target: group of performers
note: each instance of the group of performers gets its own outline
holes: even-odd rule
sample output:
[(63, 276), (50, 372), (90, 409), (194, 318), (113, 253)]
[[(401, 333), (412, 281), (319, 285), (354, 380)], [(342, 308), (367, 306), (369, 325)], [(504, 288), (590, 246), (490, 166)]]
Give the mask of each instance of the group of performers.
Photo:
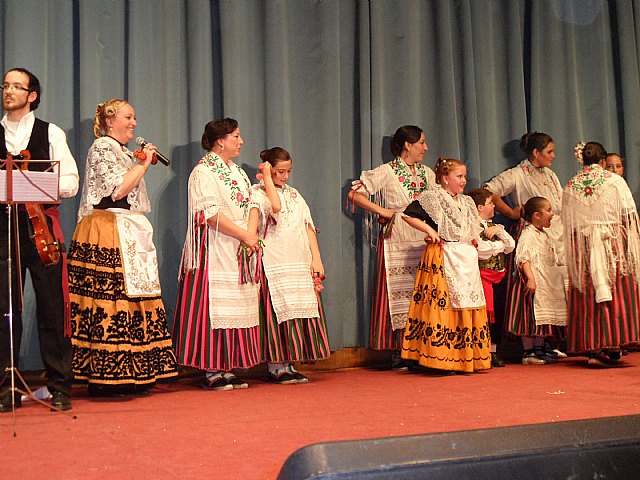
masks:
[[(0, 234), (0, 261), (4, 267), (10, 258), (22, 265), (11, 279), (15, 292), (22, 292), (21, 274), (28, 267), (36, 294), (38, 330), (52, 408), (70, 410), (72, 379), (86, 381), (91, 396), (120, 396), (145, 393), (159, 380), (177, 376), (179, 364), (205, 371), (204, 387), (213, 390), (244, 389), (249, 384), (235, 374), (261, 363), (267, 363), (269, 380), (279, 384), (307, 383), (308, 378), (296, 370), (294, 363), (328, 358), (330, 351), (321, 293), (325, 273), (310, 209), (301, 194), (287, 183), (294, 160), (281, 146), (262, 151), (258, 184), (253, 184), (235, 161), (244, 145), (237, 120), (226, 118), (207, 123), (201, 141), (205, 153), (191, 172), (188, 184), (188, 226), (181, 260), (173, 332), (169, 330), (161, 293), (152, 227), (145, 215), (151, 207), (143, 177), (159, 155), (151, 143), (129, 151), (137, 124), (135, 110), (126, 100), (112, 99), (97, 105), (94, 120), (95, 141), (88, 152), (76, 228), (67, 249), (61, 248), (60, 261), (45, 267), (30, 236), (33, 227), (23, 205), (18, 205), (15, 225), (8, 225), (8, 210), (0, 212), (0, 229), (19, 237), (21, 250), (10, 249)], [(558, 347), (565, 340), (570, 352), (588, 353), (590, 366), (609, 366), (619, 361), (621, 347), (638, 342), (638, 274), (640, 251), (637, 210), (622, 175), (620, 156), (611, 157), (613, 174), (602, 167), (608, 159), (600, 144), (589, 143), (579, 150), (586, 165), (563, 190), (551, 167), (555, 147), (550, 136), (536, 132), (524, 135), (521, 146), (529, 158), (465, 196), (466, 168), (461, 160), (439, 157), (434, 171), (421, 163), (428, 149), (422, 129), (409, 125), (398, 128), (391, 141), (393, 160), (361, 175), (348, 194), (354, 204), (366, 210), (369, 238), (377, 250), (371, 325), (371, 349), (393, 350), (392, 369), (403, 371), (416, 366), (449, 373), (478, 371), (505, 365), (497, 354), (493, 286), (508, 277), (508, 331), (522, 337), (525, 364), (553, 363), (565, 355)], [(79, 174), (62, 130), (33, 116), (41, 97), (39, 82), (33, 74), (22, 68), (9, 70), (4, 76), (0, 158), (53, 160), (60, 177), (60, 197), (74, 196), (79, 188)], [(0, 322), (0, 369), (9, 368), (9, 322)], [(64, 246), (57, 205), (43, 209), (58, 246)], [(0, 413), (22, 406), (20, 396), (5, 383), (0, 399)], [(12, 319), (15, 365), (19, 354), (22, 322), (19, 307)], [(492, 224), (494, 208), (517, 221), (512, 237), (503, 226)], [(9, 296), (1, 295), (2, 314), (9, 312)], [(8, 292), (7, 279), (0, 275), (0, 286)]]
[[(394, 350), (393, 370), (430, 368), (446, 374), (467, 373), (506, 365), (497, 353), (497, 341), (503, 328), (495, 312), (493, 287), (506, 277), (506, 310), (503, 318), (505, 331), (521, 338), (523, 350), (522, 363), (528, 365), (551, 364), (567, 356), (562, 347), (574, 354), (587, 355), (589, 367), (604, 368), (618, 365), (624, 348), (637, 346), (639, 340), (638, 281), (640, 250), (637, 208), (624, 178), (623, 158), (609, 153), (598, 142), (580, 143), (575, 152), (582, 168), (564, 188), (551, 168), (556, 148), (550, 135), (531, 131), (522, 137), (520, 146), (528, 158), (465, 195), (466, 167), (460, 160), (439, 157), (434, 172), (419, 164), (427, 148), (423, 131), (415, 126), (399, 127), (390, 143), (395, 160), (365, 173), (354, 183), (349, 198), (365, 210), (371, 241), (378, 249), (371, 322), (371, 348)], [(509, 234), (503, 226), (491, 223), (495, 209), (515, 222)], [(379, 226), (374, 227), (371, 216), (379, 218)]]

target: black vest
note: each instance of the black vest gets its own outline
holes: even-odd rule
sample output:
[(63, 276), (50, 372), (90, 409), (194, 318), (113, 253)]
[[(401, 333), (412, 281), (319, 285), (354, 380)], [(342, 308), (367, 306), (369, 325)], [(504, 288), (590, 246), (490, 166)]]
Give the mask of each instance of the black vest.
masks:
[[(49, 123), (43, 121), (35, 117), (35, 120), (27, 148), (30, 153), (30, 157), (35, 160), (50, 160), (48, 133)], [(0, 126), (0, 159), (6, 159), (7, 155), (7, 150), (5, 140), (5, 131), (1, 124)], [(50, 167), (50, 164), (42, 162), (44, 163), (37, 165), (37, 167), (31, 166), (30, 170), (38, 170), (43, 171)]]

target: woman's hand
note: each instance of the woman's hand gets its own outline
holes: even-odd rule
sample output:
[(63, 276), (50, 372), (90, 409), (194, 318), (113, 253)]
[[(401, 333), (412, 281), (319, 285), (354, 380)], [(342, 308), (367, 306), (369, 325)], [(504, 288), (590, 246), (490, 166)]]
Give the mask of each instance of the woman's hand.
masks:
[(259, 248), (259, 238), (257, 233), (253, 232), (245, 231), (244, 238), (239, 239), (248, 246), (252, 253), (255, 253)]
[(157, 163), (156, 153), (157, 149), (154, 145), (150, 143), (146, 143), (142, 150), (146, 154), (146, 158), (140, 162), (144, 166), (146, 171), (148, 169), (149, 165)]
[(391, 209), (389, 209), (383, 208), (379, 214), (380, 217), (385, 219), (389, 220), (395, 215), (395, 211)]
[(324, 267), (321, 260), (312, 259), (311, 266), (311, 273), (313, 277), (318, 276), (322, 279), (325, 275), (325, 272)]

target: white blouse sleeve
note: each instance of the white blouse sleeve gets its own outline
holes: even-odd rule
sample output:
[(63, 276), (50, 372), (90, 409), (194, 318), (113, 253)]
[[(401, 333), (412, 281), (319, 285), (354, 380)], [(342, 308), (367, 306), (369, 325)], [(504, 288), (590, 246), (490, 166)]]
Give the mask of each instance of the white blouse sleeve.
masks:
[(533, 263), (536, 259), (538, 255), (536, 244), (536, 240), (535, 236), (536, 234), (529, 229), (525, 227), (518, 241), (515, 258), (518, 265), (527, 262), (527, 261)]
[(503, 197), (514, 191), (516, 187), (516, 175), (515, 168), (521, 168), (519, 167), (514, 167), (503, 172), (496, 176), (488, 182), (484, 184), (484, 187), (493, 193)]
[(392, 176), (389, 171), (391, 167), (386, 164), (384, 164), (374, 169), (362, 172), (359, 180), (352, 181), (352, 190), (354, 190), (369, 196), (373, 195), (384, 188), (390, 180)]
[(197, 168), (192, 172), (189, 182), (189, 193), (191, 206), (195, 212), (203, 212), (206, 221), (217, 214), (224, 203), (220, 197), (220, 193), (212, 174), (203, 169)]

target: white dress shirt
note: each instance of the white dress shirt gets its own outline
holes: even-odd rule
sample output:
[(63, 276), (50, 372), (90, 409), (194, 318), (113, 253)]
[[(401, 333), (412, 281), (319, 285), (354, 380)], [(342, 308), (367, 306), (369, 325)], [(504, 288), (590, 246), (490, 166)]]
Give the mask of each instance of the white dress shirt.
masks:
[[(77, 166), (68, 146), (66, 140), (66, 133), (53, 123), (49, 123), (48, 133), (49, 149), (49, 155), (51, 160), (59, 161), (60, 181), (59, 180), (60, 198), (66, 198), (73, 197), (78, 192), (79, 184), (79, 178)], [(0, 122), (4, 128), (5, 132), (5, 142), (7, 151), (14, 155), (18, 155), (20, 151), (27, 148), (35, 121), (35, 116), (33, 112), (30, 112), (17, 122), (8, 121), (6, 113)], [(56, 166), (53, 171), (57, 171), (58, 167)]]

